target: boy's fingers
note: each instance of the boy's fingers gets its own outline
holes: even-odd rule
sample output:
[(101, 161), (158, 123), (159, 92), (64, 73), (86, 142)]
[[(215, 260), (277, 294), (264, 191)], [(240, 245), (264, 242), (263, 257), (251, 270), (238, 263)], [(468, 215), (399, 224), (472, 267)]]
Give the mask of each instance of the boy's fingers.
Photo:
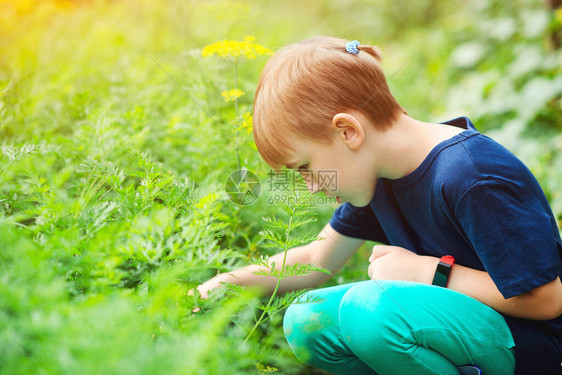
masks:
[[(200, 287), (202, 286), (200, 285), (196, 288), (200, 295), (201, 299), (206, 299), (208, 298), (208, 294), (206, 290)], [(190, 289), (187, 293), (188, 296), (193, 296), (195, 295), (195, 291), (194, 289)], [(201, 311), (202, 310), (198, 307), (195, 307), (192, 311), (193, 313), (197, 313)]]
[[(188, 290), (187, 295), (190, 296), (194, 296), (195, 293), (193, 289), (189, 289), (191, 290)], [(193, 309), (192, 308), (192, 313), (196, 313), (200, 311), (200, 309), (201, 308), (197, 307)]]
[(371, 262), (375, 260), (377, 258), (389, 253), (390, 251), (389, 246), (379, 245), (374, 245), (372, 253), (369, 259), (369, 262)]
[(208, 297), (208, 290), (200, 285), (200, 286), (197, 287), (197, 291), (198, 290), (201, 297), (201, 299), (207, 299)]
[[(205, 300), (209, 298), (209, 293), (219, 285), (204, 283), (197, 286), (196, 289), (200, 296), (201, 300)], [(187, 292), (188, 296), (194, 296), (195, 294), (195, 290), (191, 289)], [(198, 307), (196, 307), (191, 311), (195, 313), (196, 313), (202, 310)]]
[[(201, 297), (201, 299), (207, 299), (208, 297), (208, 291), (200, 285), (196, 288), (199, 293)], [(195, 290), (191, 289), (187, 292), (188, 297), (189, 296), (194, 296), (195, 294)]]

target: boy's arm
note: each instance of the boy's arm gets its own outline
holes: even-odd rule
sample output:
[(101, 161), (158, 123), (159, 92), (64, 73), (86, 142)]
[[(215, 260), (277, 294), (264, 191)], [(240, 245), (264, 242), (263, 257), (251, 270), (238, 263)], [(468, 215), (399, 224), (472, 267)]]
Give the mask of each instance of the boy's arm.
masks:
[[(502, 295), (487, 272), (481, 271), (458, 265), (454, 265), (449, 278), (448, 288), (455, 290), (468, 295), (482, 302), (498, 311), (514, 317), (524, 318), (538, 320), (547, 320), (556, 318), (562, 314), (562, 284), (559, 277), (550, 282), (525, 293), (506, 299)], [(429, 281), (431, 283), (439, 259), (435, 258), (433, 272)]]
[[(454, 264), (450, 274), (447, 288), (463, 293), (485, 304), (502, 313), (515, 317), (538, 320), (546, 320), (553, 319), (562, 314), (562, 284), (559, 277), (541, 286), (522, 294), (505, 299), (488, 273), (463, 266)], [(431, 284), (440, 258), (429, 256), (421, 256), (401, 247), (377, 245), (373, 250), (373, 254), (370, 259), (369, 276), (374, 279), (388, 279), (413, 281)]]
[[(366, 241), (345, 236), (335, 231), (328, 223), (321, 231), (318, 237), (323, 239), (314, 241), (309, 244), (288, 250), (285, 265), (300, 264), (314, 264), (329, 270), (333, 276), (343, 265), (359, 248)], [(260, 286), (266, 294), (272, 294), (278, 279), (272, 276), (256, 275), (252, 273), (265, 268), (260, 266), (250, 265), (227, 273), (220, 274), (204, 283), (197, 288), (203, 298), (207, 298), (209, 291), (219, 286), (223, 282), (231, 283), (246, 286)], [(328, 280), (332, 276), (322, 272), (312, 272), (306, 276), (290, 276), (282, 280), (278, 291), (282, 293), (298, 289), (316, 287)], [(269, 258), (269, 264), (275, 263), (276, 269), (280, 269), (283, 263), (284, 251)]]
[[(474, 183), (459, 196), (454, 209), (455, 219), (476, 253), (486, 272), (463, 267), (458, 267), (451, 286), (488, 304), (499, 311), (512, 316), (540, 320), (557, 318), (562, 312), (562, 292), (559, 275), (559, 264), (560, 260), (558, 227), (539, 184), (528, 169), (519, 161), (508, 162), (500, 158), (499, 164), (505, 165), (503, 171), (497, 171), (497, 176), (480, 180)], [(483, 162), (482, 169), (486, 170), (488, 162)], [(487, 155), (484, 151), (480, 157), (491, 158)]]

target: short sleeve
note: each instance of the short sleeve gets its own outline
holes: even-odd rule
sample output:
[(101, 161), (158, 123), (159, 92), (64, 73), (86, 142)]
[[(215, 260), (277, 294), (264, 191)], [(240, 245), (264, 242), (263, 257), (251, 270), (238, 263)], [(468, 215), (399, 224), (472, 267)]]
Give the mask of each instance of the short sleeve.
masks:
[(503, 181), (487, 180), (473, 184), (462, 196), (455, 207), (455, 214), (482, 263), (499, 290), (506, 299), (529, 291), (552, 281), (558, 276), (560, 264), (559, 246), (555, 232), (557, 228), (551, 215), (539, 204), (533, 204), (525, 201), (512, 184)]
[(369, 205), (364, 207), (357, 207), (347, 202), (336, 209), (330, 221), (330, 225), (338, 232), (346, 236), (384, 243), (388, 243), (387, 238), (375, 214)]

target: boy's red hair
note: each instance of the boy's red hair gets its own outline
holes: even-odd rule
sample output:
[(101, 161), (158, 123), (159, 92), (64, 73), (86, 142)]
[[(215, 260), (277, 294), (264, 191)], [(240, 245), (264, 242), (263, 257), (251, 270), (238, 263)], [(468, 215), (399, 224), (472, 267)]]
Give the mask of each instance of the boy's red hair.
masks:
[(341, 112), (360, 111), (367, 116), (380, 129), (385, 129), (398, 119), (399, 113), (406, 113), (390, 92), (380, 65), (381, 55), (376, 47), (365, 45), (358, 46), (361, 52), (356, 56), (345, 51), (346, 40), (332, 37), (318, 36), (283, 47), (270, 58), (260, 75), (254, 101), (253, 116), (253, 129), (254, 139), (259, 152), (266, 162), (275, 169), (281, 168), (295, 150), (291, 147), (290, 138), (296, 136), (331, 145), (334, 134), (329, 125), (334, 115)]

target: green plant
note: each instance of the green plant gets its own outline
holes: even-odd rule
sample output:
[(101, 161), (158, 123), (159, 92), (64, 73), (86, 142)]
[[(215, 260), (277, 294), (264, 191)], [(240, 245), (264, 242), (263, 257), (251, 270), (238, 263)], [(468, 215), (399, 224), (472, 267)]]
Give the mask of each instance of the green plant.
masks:
[[(259, 309), (263, 311), (243, 342), (249, 339), (260, 324), (285, 309), (307, 290), (297, 290), (286, 293), (281, 297), (277, 296), (281, 281), (290, 276), (305, 276), (313, 272), (322, 272), (330, 274), (328, 270), (312, 264), (300, 264), (286, 265), (286, 259), (288, 250), (301, 245), (310, 243), (315, 240), (322, 240), (315, 235), (310, 234), (294, 237), (290, 236), (294, 230), (306, 224), (316, 221), (312, 213), (310, 204), (307, 200), (311, 195), (304, 193), (295, 192), (295, 205), (281, 203), (277, 206), (282, 209), (288, 217), (286, 222), (274, 217), (262, 217), (274, 230), (268, 228), (259, 233), (267, 241), (263, 246), (281, 250), (284, 255), (280, 269), (274, 262), (270, 262), (268, 257), (264, 256), (253, 259), (252, 264), (266, 268), (253, 273), (257, 275), (276, 277), (277, 281), (272, 294), (266, 305), (260, 304)], [(320, 302), (319, 298), (307, 296), (305, 300), (299, 300), (298, 303), (311, 303)]]

